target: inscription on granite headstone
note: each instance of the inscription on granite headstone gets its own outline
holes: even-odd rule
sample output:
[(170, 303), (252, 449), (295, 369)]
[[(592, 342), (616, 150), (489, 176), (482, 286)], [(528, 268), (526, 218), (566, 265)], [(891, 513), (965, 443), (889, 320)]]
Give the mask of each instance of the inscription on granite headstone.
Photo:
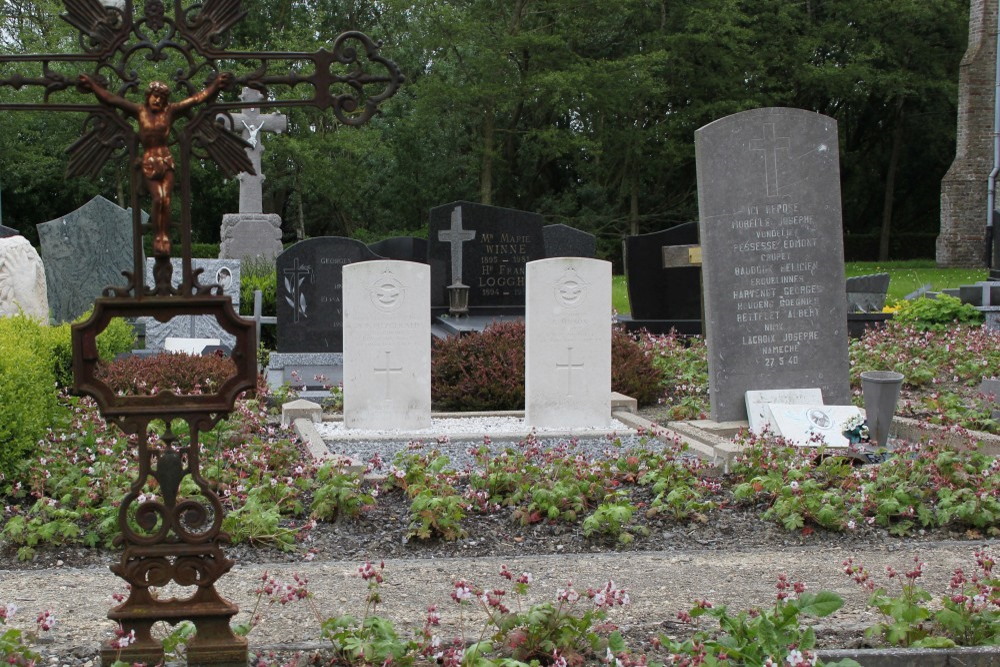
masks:
[(298, 242), (277, 257), (277, 351), (282, 352), (342, 352), (343, 340), (342, 307), (342, 269), (345, 264), (380, 258), (360, 241), (339, 237), (318, 237)]
[[(525, 266), (527, 262), (544, 258), (545, 250), (541, 215), (528, 212), (461, 201), (431, 209), (428, 257), (432, 273), (432, 307), (448, 306), (447, 286), (455, 282), (452, 272), (453, 262), (453, 245), (458, 245), (461, 259), (461, 282), (469, 287), (469, 308), (492, 307), (525, 307)], [(453, 220), (456, 209), (460, 210), (460, 227), (455, 227)]]
[(747, 390), (807, 387), (820, 387), (828, 404), (849, 404), (846, 301), (843, 255), (837, 126), (832, 118), (798, 109), (766, 108), (739, 113), (710, 123), (696, 132), (696, 151), (712, 419), (720, 421), (746, 419), (744, 395)]

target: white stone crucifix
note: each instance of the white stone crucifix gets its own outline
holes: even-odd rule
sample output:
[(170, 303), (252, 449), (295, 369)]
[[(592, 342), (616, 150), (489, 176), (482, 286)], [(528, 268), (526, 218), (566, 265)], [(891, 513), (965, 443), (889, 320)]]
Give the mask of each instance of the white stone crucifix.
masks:
[[(243, 138), (252, 145), (247, 151), (254, 168), (255, 174), (243, 173), (239, 174), (240, 188), (239, 213), (262, 213), (262, 185), (264, 178), (261, 165), (261, 155), (264, 149), (261, 139), (258, 135), (262, 130), (277, 133), (287, 131), (287, 117), (281, 113), (260, 114), (258, 108), (247, 108), (241, 113), (232, 113), (234, 129), (241, 130)], [(249, 88), (244, 88), (240, 99), (244, 102), (259, 102), (264, 98), (259, 91)]]

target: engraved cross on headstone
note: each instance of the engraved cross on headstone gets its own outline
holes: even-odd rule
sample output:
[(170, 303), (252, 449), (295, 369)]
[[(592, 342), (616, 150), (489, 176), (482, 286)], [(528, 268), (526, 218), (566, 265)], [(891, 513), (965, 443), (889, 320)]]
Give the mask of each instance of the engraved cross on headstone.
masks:
[[(261, 155), (264, 149), (260, 132), (265, 131), (281, 133), (287, 130), (287, 117), (282, 113), (260, 114), (258, 108), (252, 106), (241, 113), (232, 113), (234, 129), (241, 132), (242, 136), (251, 146), (246, 151), (253, 165), (254, 173), (242, 172), (237, 177), (240, 182), (239, 213), (262, 213), (262, 184), (265, 178), (262, 172)], [(243, 88), (241, 101), (250, 103), (259, 102), (264, 99), (259, 91), (249, 88)]]
[(306, 307), (305, 296), (301, 289), (301, 286), (307, 276), (311, 281), (314, 279), (311, 267), (307, 265), (300, 266), (298, 257), (293, 264), (293, 266), (284, 270), (284, 283), (286, 291), (285, 299), (293, 309), (293, 321), (297, 323), (302, 318), (306, 318)]
[(753, 151), (760, 151), (764, 152), (765, 166), (766, 193), (768, 197), (778, 196), (778, 180), (777, 153), (779, 149), (788, 150), (790, 146), (790, 139), (786, 137), (775, 137), (775, 128), (773, 123), (764, 123), (763, 128), (763, 138), (751, 140), (749, 148)]
[(386, 378), (385, 394), (385, 398), (389, 399), (391, 384), (391, 375), (396, 374), (401, 374), (403, 370), (402, 366), (396, 367), (392, 367), (390, 364), (391, 351), (386, 351), (385, 354), (386, 359), (384, 367), (380, 368), (377, 367), (373, 369), (376, 374), (385, 374)]
[(572, 373), (574, 368), (584, 368), (584, 363), (582, 362), (574, 364), (572, 360), (572, 347), (567, 347), (567, 359), (566, 363), (556, 363), (555, 365), (557, 370), (565, 370), (567, 373), (567, 392), (566, 397), (568, 398), (573, 396), (573, 388)]
[(438, 232), (438, 240), (451, 244), (451, 269), (453, 285), (461, 285), (463, 269), (462, 262), (463, 255), (462, 246), (464, 242), (473, 240), (476, 234), (475, 230), (463, 230), (462, 223), (461, 207), (457, 206), (453, 211), (451, 217), (451, 225), (449, 230), (442, 230)]

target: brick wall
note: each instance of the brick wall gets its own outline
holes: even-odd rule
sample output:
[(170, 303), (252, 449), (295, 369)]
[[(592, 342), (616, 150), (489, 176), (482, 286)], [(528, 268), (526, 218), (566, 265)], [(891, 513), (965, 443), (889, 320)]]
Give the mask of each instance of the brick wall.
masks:
[(995, 84), (997, 20), (998, 0), (971, 0), (968, 49), (960, 66), (956, 157), (942, 181), (941, 196), (940, 232), (937, 240), (936, 257), (939, 266), (971, 267), (984, 266), (983, 262), (989, 174), (993, 167), (993, 122), (996, 88)]

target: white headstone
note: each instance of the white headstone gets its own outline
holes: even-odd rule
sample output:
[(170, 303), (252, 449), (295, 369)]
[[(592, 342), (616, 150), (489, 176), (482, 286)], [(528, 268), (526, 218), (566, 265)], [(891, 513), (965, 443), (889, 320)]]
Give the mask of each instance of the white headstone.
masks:
[(611, 419), (611, 263), (602, 260), (570, 257), (562, 257), (534, 261), (527, 263), (525, 379), (526, 411), (526, 426), (544, 428), (607, 427)]
[(823, 405), (823, 400), (821, 388), (804, 388), (802, 389), (759, 390), (747, 391), (745, 397), (750, 429), (755, 433), (760, 433), (769, 426), (772, 433), (778, 432), (767, 404), (775, 403)]
[(22, 235), (0, 239), (0, 316), (17, 315), (19, 312), (45, 323), (49, 323), (49, 311), (45, 271), (40, 255)]
[(859, 407), (844, 405), (797, 405), (772, 403), (768, 406), (773, 416), (781, 436), (791, 443), (801, 446), (809, 446), (848, 447), (850, 443), (847, 437), (843, 435), (847, 421), (853, 417), (865, 414)]
[(393, 260), (376, 260), (347, 264), (343, 268), (344, 423), (347, 428), (414, 430), (431, 426), (430, 269), (426, 264)]

